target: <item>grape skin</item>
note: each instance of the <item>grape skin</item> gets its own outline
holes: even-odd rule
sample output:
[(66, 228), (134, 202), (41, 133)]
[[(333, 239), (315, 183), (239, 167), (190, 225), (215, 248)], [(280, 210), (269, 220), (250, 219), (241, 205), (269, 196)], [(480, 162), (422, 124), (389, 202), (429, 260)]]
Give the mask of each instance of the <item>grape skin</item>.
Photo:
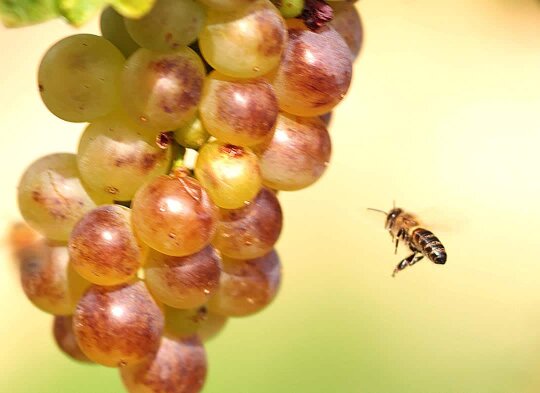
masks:
[(273, 137), (267, 144), (260, 146), (254, 151), (258, 154), (264, 185), (274, 189), (289, 191), (298, 190), (309, 186), (319, 179), (325, 171), (331, 156), (331, 140), (323, 121), (319, 118), (305, 118), (282, 113), (279, 117)]
[(352, 76), (352, 63), (350, 50), (344, 40), (334, 28), (328, 25), (319, 29), (315, 32), (309, 30), (297, 20), (288, 20), (289, 32), (288, 41), (278, 69), (269, 76), (274, 88), (279, 103), (280, 109), (291, 114), (302, 116), (317, 116), (328, 112), (340, 102), (348, 91)]
[(73, 266), (78, 273), (92, 283), (102, 285), (116, 285), (128, 281), (134, 277), (142, 263), (145, 249), (134, 234), (131, 227), (131, 210), (121, 205), (103, 205), (88, 213), (77, 223), (72, 232), (69, 243), (69, 249), (72, 260)]
[(208, 132), (222, 142), (240, 146), (251, 146), (263, 142), (272, 134), (279, 110), (277, 100), (271, 85), (263, 79), (245, 80), (227, 77), (215, 71), (205, 79), (200, 107), (200, 116)]
[(197, 307), (205, 304), (218, 287), (221, 269), (219, 256), (212, 246), (208, 246), (194, 254), (182, 257), (168, 256), (153, 250), (149, 252), (145, 264), (145, 277), (148, 288), (158, 300), (171, 307), (186, 309)]
[(347, 2), (332, 2), (331, 5), (334, 11), (334, 17), (330, 24), (343, 38), (351, 51), (353, 61), (357, 58), (361, 49), (363, 41), (363, 25), (359, 14), (354, 4)]
[(87, 363), (91, 362), (85, 354), (81, 350), (76, 341), (73, 329), (72, 316), (55, 316), (53, 322), (53, 336), (57, 345), (61, 350), (61, 351), (74, 360)]
[(71, 264), (67, 248), (62, 245), (49, 244), (43, 239), (25, 249), (20, 262), (20, 275), (22, 287), (26, 295), (35, 306), (48, 313), (55, 315), (71, 315), (74, 311), (78, 301), (90, 284), (76, 273)]
[(124, 18), (112, 7), (105, 8), (101, 14), (100, 25), (102, 36), (108, 40), (118, 48), (124, 55), (127, 58), (139, 48), (139, 46), (132, 38), (127, 31), (124, 22)]
[(218, 210), (198, 181), (185, 175), (179, 177), (173, 176), (161, 176), (148, 183), (139, 189), (132, 202), (132, 224), (138, 236), (150, 247), (164, 254), (176, 256), (190, 255), (199, 251), (209, 244), (216, 230)]
[(206, 130), (203, 125), (199, 117), (200, 116), (195, 116), (192, 121), (183, 127), (179, 129), (174, 132), (174, 138), (177, 143), (184, 147), (197, 150), (201, 148), (209, 139), (210, 135)]
[(269, 188), (263, 188), (252, 202), (240, 209), (230, 210), (221, 209), (217, 232), (212, 243), (222, 254), (231, 258), (242, 259), (250, 259), (260, 257), (271, 251), (280, 235), (282, 227), (282, 211), (276, 195)]
[(155, 356), (147, 359), (138, 364), (121, 368), (120, 372), (123, 382), (129, 393), (195, 393), (200, 392), (206, 379), (207, 368), (206, 351), (198, 338), (194, 337), (178, 340), (174, 340), (164, 337), (158, 352)]
[(44, 103), (53, 114), (64, 120), (74, 122), (86, 122), (107, 114), (116, 106), (119, 100), (119, 78), (125, 59), (121, 52), (112, 44), (102, 37), (89, 34), (77, 34), (63, 39), (51, 47), (44, 56), (39, 67), (38, 76), (39, 89)]
[(228, 320), (227, 317), (207, 312), (207, 308), (203, 306), (196, 308), (184, 310), (165, 306), (165, 333), (169, 338), (180, 339), (189, 337), (196, 334), (203, 342), (210, 340), (223, 330)]
[(85, 213), (96, 207), (96, 203), (92, 200), (83, 186), (79, 177), (75, 154), (58, 153), (43, 157), (31, 164), (24, 173), (19, 183), (18, 190), (18, 202), (20, 211), (26, 222), (33, 228), (40, 232), (49, 239), (60, 241), (67, 241), (74, 225)]
[(161, 311), (141, 281), (109, 287), (92, 286), (80, 300), (74, 315), (74, 330), (78, 344), (86, 356), (96, 363), (111, 367), (115, 367), (138, 362), (155, 352), (159, 346), (164, 324), (164, 320)]
[(262, 257), (249, 260), (239, 260), (223, 258), (223, 269), (218, 290), (208, 303), (208, 310), (219, 315), (235, 317), (248, 316), (260, 311), (270, 304), (278, 291), (281, 279), (281, 266), (279, 258), (274, 250)]

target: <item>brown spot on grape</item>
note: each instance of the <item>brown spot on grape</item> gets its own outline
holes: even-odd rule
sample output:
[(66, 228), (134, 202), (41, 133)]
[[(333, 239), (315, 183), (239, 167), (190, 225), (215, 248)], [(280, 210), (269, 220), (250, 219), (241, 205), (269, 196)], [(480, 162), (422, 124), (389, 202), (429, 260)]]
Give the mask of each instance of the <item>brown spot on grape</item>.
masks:
[(45, 90), (44, 86), (41, 84), (38, 85), (39, 91), (41, 93), (43, 93)]
[(279, 55), (283, 49), (286, 37), (286, 30), (281, 18), (276, 15), (273, 10), (266, 9), (258, 12), (255, 17), (257, 22), (259, 34), (262, 36), (262, 40), (259, 44), (258, 49), (264, 56), (271, 57)]
[(229, 157), (234, 158), (239, 158), (245, 155), (245, 151), (243, 147), (230, 144), (220, 145), (219, 150), (220, 152), (228, 155)]

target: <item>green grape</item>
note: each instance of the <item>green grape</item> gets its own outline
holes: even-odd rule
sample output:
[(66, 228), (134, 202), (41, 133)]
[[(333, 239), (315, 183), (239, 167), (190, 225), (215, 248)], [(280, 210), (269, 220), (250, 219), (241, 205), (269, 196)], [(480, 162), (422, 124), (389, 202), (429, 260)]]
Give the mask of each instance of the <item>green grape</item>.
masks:
[(205, 382), (207, 369), (206, 351), (198, 338), (194, 337), (178, 340), (174, 340), (164, 337), (157, 353), (154, 357), (150, 357), (137, 364), (121, 368), (120, 372), (124, 385), (129, 393), (197, 393), (201, 391)]
[(222, 208), (235, 209), (243, 206), (256, 196), (260, 189), (262, 184), (261, 174), (257, 157), (250, 149), (213, 141), (204, 145), (199, 152), (195, 167), (195, 174), (197, 178), (205, 188), (216, 205)]
[(209, 64), (223, 74), (240, 78), (250, 78), (266, 74), (278, 65), (285, 45), (287, 33), (284, 21), (281, 15), (269, 0), (257, 0), (245, 6), (239, 7), (229, 12), (218, 10), (208, 9), (207, 22), (199, 37), (199, 46), (204, 57)]
[(153, 250), (149, 252), (145, 262), (145, 278), (148, 288), (159, 301), (171, 307), (187, 309), (203, 305), (216, 290), (219, 283), (219, 278), (221, 270), (219, 256), (212, 246), (208, 246), (198, 252), (187, 256), (179, 257), (166, 255)]
[(107, 114), (119, 103), (119, 80), (124, 61), (124, 57), (120, 51), (105, 38), (89, 34), (77, 34), (63, 39), (51, 47), (44, 56), (39, 67), (38, 76), (39, 89), (43, 101), (49, 110), (58, 117), (65, 120), (75, 122), (86, 122)]
[(363, 41), (363, 25), (356, 7), (352, 3), (343, 1), (331, 2), (330, 4), (334, 12), (334, 17), (330, 23), (331, 26), (341, 35), (348, 46), (351, 52), (353, 60), (357, 57), (361, 49)]
[(196, 253), (209, 244), (215, 232), (217, 223), (217, 208), (199, 182), (183, 173), (173, 176), (161, 176), (148, 183), (139, 189), (132, 202), (132, 223), (137, 235), (150, 247), (164, 254), (178, 256), (184, 256)]
[(174, 51), (195, 41), (204, 23), (205, 15), (204, 9), (199, 3), (194, 0), (157, 0), (151, 11), (143, 17), (139, 19), (125, 19), (125, 25), (130, 35), (141, 47), (160, 52)]
[(77, 167), (75, 154), (59, 153), (46, 156), (34, 162), (24, 173), (19, 183), (18, 190), (18, 203), (22, 216), (30, 226), (43, 234), (49, 239), (61, 241), (67, 241), (74, 224), (86, 213), (97, 206), (82, 185)]
[(25, 253), (20, 257), (20, 275), (22, 287), (27, 297), (35, 306), (48, 313), (55, 315), (69, 315), (73, 313), (77, 303), (90, 284), (76, 273), (72, 266), (67, 248), (61, 245), (50, 244), (49, 245), (43, 238), (25, 249)]
[(203, 125), (199, 117), (200, 116), (196, 116), (185, 126), (180, 128), (174, 132), (174, 138), (176, 142), (183, 146), (187, 148), (198, 150), (209, 139), (210, 135), (206, 130)]
[(164, 320), (162, 312), (141, 280), (117, 286), (105, 287), (94, 285), (86, 292), (79, 302), (73, 318), (74, 331), (78, 344), (85, 355), (94, 362), (111, 367), (124, 366), (128, 364), (139, 362), (156, 352), (159, 346), (164, 324)]
[(131, 227), (131, 210), (121, 205), (103, 205), (89, 212), (74, 226), (69, 242), (69, 250), (74, 269), (83, 277), (94, 284), (103, 285), (116, 285), (134, 278), (143, 260), (145, 250), (134, 234)]
[(299, 16), (302, 12), (304, 8), (305, 4), (305, 0), (278, 0), (278, 8), (284, 18), (295, 18)]
[(233, 11), (246, 6), (250, 4), (255, 2), (257, 0), (198, 0), (208, 8), (217, 11)]
[(102, 35), (119, 49), (124, 55), (127, 58), (139, 48), (139, 46), (131, 37), (127, 31), (124, 23), (124, 19), (113, 7), (106, 7), (101, 14), (100, 25)]
[(136, 51), (127, 61), (122, 77), (122, 90), (124, 106), (132, 118), (142, 126), (155, 131), (163, 131), (176, 129), (186, 124), (194, 117), (200, 99), (205, 72), (203, 63), (197, 54), (189, 48), (183, 47), (172, 53), (164, 54), (150, 51), (143, 48)]
[(312, 184), (322, 176), (328, 164), (331, 154), (331, 140), (323, 121), (319, 117), (309, 118), (299, 117), (287, 114), (280, 114), (278, 120), (273, 137), (268, 143), (257, 147), (256, 152), (259, 156), (260, 164), (264, 185), (270, 188), (287, 191), (299, 190)]
[(272, 81), (279, 105), (283, 111), (300, 116), (316, 116), (328, 112), (340, 102), (347, 92), (352, 78), (352, 65), (350, 51), (342, 37), (330, 26), (322, 27), (315, 32), (308, 29), (300, 21), (292, 19), (288, 21), (289, 30), (288, 41), (279, 68), (269, 77)]
[(91, 362), (88, 358), (81, 350), (78, 344), (77, 344), (73, 329), (72, 316), (55, 316), (53, 323), (53, 335), (56, 343), (63, 353), (75, 360), (83, 362)]
[(214, 72), (206, 78), (199, 110), (201, 118), (208, 132), (221, 141), (240, 146), (251, 146), (263, 142), (272, 134), (279, 110), (277, 101), (272, 86), (263, 79), (247, 80), (236, 80), (216, 72)]
[(263, 188), (254, 200), (245, 207), (235, 210), (229, 210), (221, 209), (217, 232), (212, 243), (222, 254), (232, 258), (243, 259), (250, 259), (260, 257), (271, 251), (280, 235), (282, 227), (282, 211), (278, 200), (275, 194), (267, 188)]
[(124, 201), (131, 200), (138, 189), (146, 182), (167, 172), (172, 158), (172, 148), (161, 148), (156, 142), (156, 134), (143, 129), (120, 113), (114, 113), (108, 116), (98, 119), (88, 126), (81, 137), (78, 150), (77, 161), (80, 174), (92, 197), (103, 199), (113, 199), (117, 201)]
[(225, 326), (228, 318), (220, 315), (209, 313), (205, 306), (191, 309), (179, 309), (165, 306), (165, 332), (167, 336), (177, 339), (186, 338), (196, 334), (201, 340), (205, 342), (216, 336)]
[(281, 281), (281, 266), (277, 253), (273, 251), (259, 258), (247, 260), (223, 259), (223, 269), (220, 280), (220, 286), (217, 292), (209, 301), (208, 308), (210, 312), (225, 316), (238, 317), (251, 315), (263, 309), (275, 298)]

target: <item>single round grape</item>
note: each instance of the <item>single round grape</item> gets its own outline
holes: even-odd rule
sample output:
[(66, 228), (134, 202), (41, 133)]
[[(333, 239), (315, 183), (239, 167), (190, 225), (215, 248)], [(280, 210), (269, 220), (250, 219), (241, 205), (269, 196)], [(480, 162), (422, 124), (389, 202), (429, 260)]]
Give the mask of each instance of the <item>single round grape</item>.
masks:
[(330, 26), (323, 27), (314, 32), (308, 29), (302, 24), (296, 20), (290, 20), (288, 42), (279, 67), (275, 73), (270, 77), (281, 109), (289, 113), (302, 116), (314, 116), (323, 114), (329, 111), (343, 99), (349, 87), (352, 76), (352, 65), (350, 51), (342, 37)]
[(208, 8), (217, 11), (233, 11), (240, 8), (244, 7), (256, 1), (257, 0), (198, 0)]
[(172, 158), (172, 149), (160, 147), (156, 142), (156, 134), (145, 130), (120, 113), (115, 113), (95, 121), (88, 126), (81, 137), (78, 150), (77, 161), (80, 174), (92, 197), (104, 199), (108, 198), (118, 201), (124, 201), (131, 200), (136, 192), (143, 184), (152, 179), (167, 172)]
[(217, 232), (212, 243), (222, 254), (232, 258), (241, 259), (250, 259), (260, 257), (271, 251), (278, 239), (282, 228), (282, 211), (276, 195), (269, 189), (263, 188), (250, 204), (240, 209), (230, 210), (221, 209)]
[(199, 3), (194, 0), (157, 0), (150, 12), (140, 19), (125, 19), (125, 25), (130, 35), (141, 47), (160, 52), (174, 51), (195, 41), (204, 23), (205, 15), (204, 9)]
[(342, 1), (338, 2), (334, 2), (330, 3), (334, 12), (334, 16), (330, 24), (343, 38), (351, 52), (353, 60), (357, 57), (361, 49), (363, 41), (363, 25), (359, 14), (353, 3)]
[(200, 116), (208, 132), (222, 142), (243, 146), (251, 146), (263, 142), (272, 134), (279, 110), (277, 100), (271, 85), (263, 79), (247, 80), (236, 80), (213, 71), (205, 80), (200, 107)]
[(197, 253), (181, 257), (169, 256), (153, 250), (149, 252), (145, 262), (145, 277), (147, 286), (154, 296), (161, 302), (172, 307), (187, 309), (203, 305), (216, 290), (219, 283), (221, 269), (219, 256), (212, 246), (208, 246)]
[(35, 306), (48, 313), (55, 315), (71, 315), (74, 311), (78, 301), (90, 284), (75, 272), (70, 261), (68, 250), (65, 246), (49, 244), (43, 239), (27, 248), (20, 261), (20, 274), (22, 287), (27, 297)]
[(278, 8), (284, 18), (295, 18), (301, 15), (305, 5), (305, 0), (278, 0), (279, 5)]
[(203, 342), (205, 342), (216, 336), (225, 326), (228, 319), (227, 317), (211, 313), (210, 314), (205, 306), (191, 309), (179, 309), (165, 306), (165, 334), (169, 337), (177, 339), (186, 338), (196, 334)]
[(143, 261), (144, 249), (134, 234), (131, 227), (131, 210), (121, 205), (103, 205), (89, 212), (78, 222), (74, 228), (69, 241), (69, 249), (74, 269), (83, 277), (94, 284), (103, 285), (115, 285), (126, 282), (134, 278)]
[(259, 156), (262, 175), (264, 185), (279, 190), (290, 191), (302, 189), (312, 184), (322, 176), (328, 164), (331, 154), (331, 140), (323, 121), (319, 118), (306, 118), (285, 114), (280, 114), (272, 140), (266, 144), (258, 147), (256, 151)]
[(236, 317), (251, 315), (265, 308), (274, 298), (279, 288), (281, 277), (281, 267), (278, 255), (274, 250), (262, 257), (249, 260), (239, 260), (223, 258), (223, 269), (220, 280), (220, 286), (217, 292), (209, 301), (208, 308), (210, 312), (225, 316)]
[(195, 174), (216, 205), (223, 208), (234, 209), (243, 206), (257, 195), (262, 186), (261, 174), (257, 156), (248, 148), (225, 144), (215, 141), (204, 145), (199, 152), (195, 167)]
[(206, 130), (203, 125), (198, 115), (193, 120), (183, 127), (180, 128), (174, 132), (174, 138), (177, 143), (184, 147), (197, 150), (209, 140), (210, 134)]
[(138, 364), (122, 367), (120, 371), (123, 382), (129, 393), (196, 393), (200, 392), (205, 382), (207, 370), (206, 352), (200, 340), (196, 336), (180, 340), (174, 340), (164, 337), (157, 353), (154, 357), (148, 358)]
[(56, 343), (61, 350), (68, 356), (75, 360), (85, 362), (91, 362), (88, 358), (81, 350), (75, 338), (73, 327), (72, 316), (55, 316), (53, 323), (53, 335)]
[(139, 46), (132, 38), (127, 31), (125, 26), (124, 19), (113, 7), (106, 7), (101, 14), (100, 25), (102, 35), (117, 47), (124, 55), (127, 58), (139, 48)]
[(43, 102), (52, 113), (61, 119), (74, 122), (86, 122), (106, 114), (114, 108), (119, 100), (119, 78), (124, 62), (124, 56), (114, 45), (104, 38), (89, 34), (77, 34), (63, 39), (51, 47), (44, 56), (39, 67), (38, 76), (39, 89)]
[(199, 45), (204, 57), (212, 67), (226, 75), (241, 78), (250, 78), (263, 75), (267, 73), (278, 65), (286, 42), (287, 33), (284, 21), (281, 15), (269, 0), (257, 0), (247, 5), (236, 8), (228, 13), (220, 10), (209, 9), (206, 24), (199, 37)]
[(151, 51), (143, 48), (136, 51), (127, 61), (122, 76), (122, 87), (123, 101), (125, 108), (133, 119), (139, 124), (149, 129), (157, 131), (165, 131), (178, 128), (188, 123), (195, 115), (200, 99), (205, 72), (203, 63), (197, 54), (189, 48), (183, 47), (172, 53), (163, 54)]
[(90, 288), (80, 300), (74, 315), (73, 323), (76, 339), (81, 349), (88, 358), (97, 363), (111, 367), (122, 366), (140, 361), (156, 352), (159, 346), (163, 330), (164, 320), (162, 312), (142, 282), (137, 281), (132, 283), (117, 286), (105, 287), (95, 285)]
[(27, 223), (33, 228), (40, 232), (49, 239), (60, 241), (67, 241), (74, 224), (86, 213), (97, 206), (82, 185), (77, 167), (75, 154), (59, 153), (43, 157), (31, 164), (22, 177), (18, 186), (18, 201), (20, 212)]
[(218, 210), (198, 181), (185, 175), (178, 176), (160, 176), (139, 189), (132, 202), (132, 223), (138, 236), (150, 247), (164, 254), (178, 256), (190, 255), (199, 251), (209, 244), (216, 231)]

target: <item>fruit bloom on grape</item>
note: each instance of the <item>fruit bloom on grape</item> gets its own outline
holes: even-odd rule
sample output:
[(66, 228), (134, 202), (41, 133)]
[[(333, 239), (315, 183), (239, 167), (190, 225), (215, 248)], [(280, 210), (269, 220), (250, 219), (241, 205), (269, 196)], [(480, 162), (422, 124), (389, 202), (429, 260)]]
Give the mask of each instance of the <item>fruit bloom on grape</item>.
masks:
[(184, 256), (196, 253), (209, 244), (215, 233), (217, 222), (218, 211), (205, 190), (198, 181), (186, 175), (176, 176), (161, 176), (148, 183), (139, 189), (132, 202), (132, 223), (137, 235), (150, 247), (164, 254), (176, 256)]
[(80, 348), (87, 357), (95, 362), (106, 366), (115, 367), (138, 362), (157, 351), (160, 344), (164, 323), (162, 312), (142, 282), (138, 281), (132, 283), (109, 287), (93, 285), (80, 300), (74, 315), (73, 323), (75, 335)]
[(200, 392), (206, 379), (207, 368), (206, 351), (198, 338), (194, 337), (178, 340), (174, 340), (164, 337), (156, 355), (134, 365), (129, 365), (120, 369), (122, 380), (129, 393), (195, 393)]
[(115, 285), (128, 281), (135, 276), (143, 260), (143, 253), (145, 248), (136, 237), (132, 230), (131, 223), (131, 210), (123, 206), (117, 205), (103, 205), (89, 212), (77, 223), (72, 232), (69, 242), (69, 249), (73, 265), (76, 271), (90, 282), (101, 285)]
[(20, 211), (26, 222), (49, 239), (60, 241), (68, 241), (73, 225), (86, 213), (97, 206), (82, 185), (77, 167), (75, 154), (59, 153), (43, 157), (32, 164), (24, 173), (19, 183), (18, 190), (18, 202)]
[(263, 79), (244, 80), (227, 77), (214, 71), (205, 80), (200, 108), (200, 115), (208, 132), (222, 142), (243, 146), (250, 146), (261, 143), (272, 134), (279, 110), (277, 101), (272, 86)]
[(274, 298), (279, 288), (281, 277), (281, 266), (279, 258), (275, 250), (259, 258), (248, 260), (223, 259), (223, 270), (218, 291), (210, 300), (208, 304), (209, 311), (220, 315), (239, 317), (253, 314), (265, 308)]
[(331, 140), (323, 121), (319, 117), (307, 118), (282, 113), (279, 117), (273, 137), (268, 143), (257, 147), (256, 151), (259, 156), (263, 182), (266, 186), (275, 189), (289, 191), (302, 189), (312, 184), (322, 176), (328, 164), (331, 154)]
[(187, 309), (197, 307), (205, 304), (218, 287), (221, 268), (221, 261), (219, 256), (212, 246), (208, 246), (194, 254), (182, 257), (169, 256), (155, 251), (149, 251), (145, 265), (145, 276), (148, 287), (154, 296), (163, 303), (172, 307)]
[(352, 76), (352, 69), (351, 52), (342, 37), (330, 26), (325, 26), (314, 32), (306, 28), (302, 23), (289, 21), (288, 42), (278, 69), (270, 76), (277, 96), (280, 108), (289, 113), (301, 116), (316, 116), (328, 112), (342, 100), (348, 90)]
[(250, 78), (263, 75), (267, 73), (278, 65), (286, 41), (287, 33), (286, 27), (283, 19), (279, 12), (269, 0), (257, 0), (244, 6), (240, 6), (229, 12), (225, 12), (221, 10), (208, 9), (207, 21), (199, 37), (199, 46), (204, 57), (211, 66), (223, 74), (239, 78)]

